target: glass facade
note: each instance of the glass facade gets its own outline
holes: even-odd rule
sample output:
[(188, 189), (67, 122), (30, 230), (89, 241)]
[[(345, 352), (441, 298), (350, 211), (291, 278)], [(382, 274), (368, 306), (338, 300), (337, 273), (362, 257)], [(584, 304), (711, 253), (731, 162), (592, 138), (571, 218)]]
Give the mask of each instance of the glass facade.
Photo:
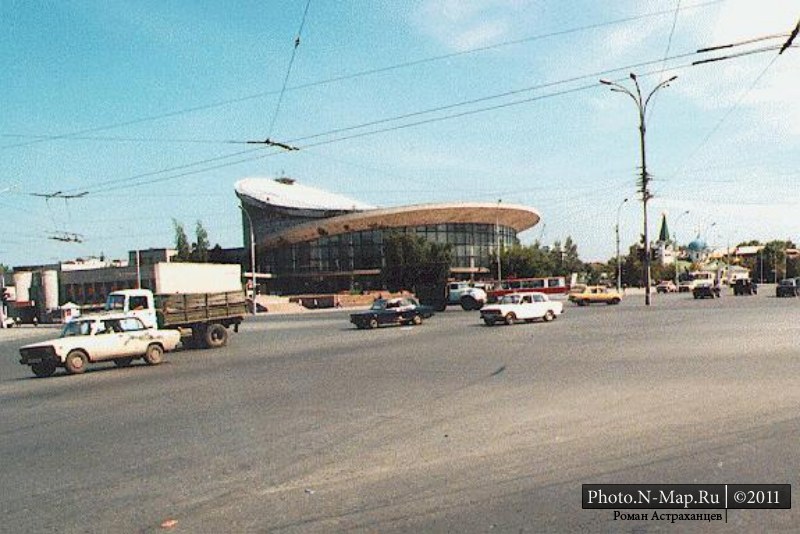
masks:
[[(488, 272), (498, 242), (505, 246), (511, 246), (519, 243), (514, 228), (484, 224), (462, 223), (458, 224), (438, 224), (366, 230), (331, 236), (322, 236), (314, 240), (267, 250), (259, 256), (266, 260), (266, 264), (260, 261), (260, 269), (274, 273), (279, 279), (294, 278), (317, 278), (316, 283), (292, 283), (282, 289), (289, 291), (308, 290), (339, 290), (351, 288), (355, 285), (366, 289), (379, 288), (379, 272), (384, 266), (383, 242), (386, 236), (393, 232), (413, 233), (432, 242), (451, 245), (453, 257), (452, 268), (477, 272)], [(335, 279), (323, 281), (323, 276)]]

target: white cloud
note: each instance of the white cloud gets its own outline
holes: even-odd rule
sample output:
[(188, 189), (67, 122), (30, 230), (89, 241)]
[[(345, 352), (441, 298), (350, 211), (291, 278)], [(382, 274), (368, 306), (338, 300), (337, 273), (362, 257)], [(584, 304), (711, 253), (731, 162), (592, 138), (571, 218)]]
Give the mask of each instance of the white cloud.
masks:
[(514, 25), (523, 16), (530, 13), (530, 7), (534, 4), (529, 0), (475, 0), (471, 1), (455, 0), (426, 0), (412, 17), (422, 32), (431, 36), (448, 48), (459, 52), (496, 43), (508, 37)]

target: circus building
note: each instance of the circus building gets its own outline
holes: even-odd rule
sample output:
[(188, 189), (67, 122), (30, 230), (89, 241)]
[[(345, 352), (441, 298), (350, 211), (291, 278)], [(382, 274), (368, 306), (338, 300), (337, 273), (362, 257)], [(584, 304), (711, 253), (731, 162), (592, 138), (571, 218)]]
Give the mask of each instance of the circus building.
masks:
[(498, 248), (519, 243), (517, 234), (536, 225), (541, 217), (534, 208), (500, 202), (467, 202), (422, 204), (392, 207), (378, 207), (301, 184), (290, 178), (246, 178), (235, 183), (235, 191), (241, 202), (245, 248), (249, 251), (251, 232), (256, 246), (256, 271), (270, 292), (291, 293), (341, 291), (351, 289), (381, 289), (381, 270), (385, 265), (383, 242), (391, 232), (413, 233), (433, 242), (451, 245), (453, 257), (451, 272), (454, 278), (488, 277), (492, 259)]

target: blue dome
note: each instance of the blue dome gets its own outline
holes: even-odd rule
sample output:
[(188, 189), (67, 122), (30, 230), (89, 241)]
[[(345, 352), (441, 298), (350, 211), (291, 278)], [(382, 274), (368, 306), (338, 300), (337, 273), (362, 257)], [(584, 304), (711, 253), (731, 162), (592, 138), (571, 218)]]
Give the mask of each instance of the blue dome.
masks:
[(705, 242), (699, 239), (696, 239), (688, 244), (687, 248), (692, 251), (694, 251), (698, 252), (706, 250), (707, 247)]

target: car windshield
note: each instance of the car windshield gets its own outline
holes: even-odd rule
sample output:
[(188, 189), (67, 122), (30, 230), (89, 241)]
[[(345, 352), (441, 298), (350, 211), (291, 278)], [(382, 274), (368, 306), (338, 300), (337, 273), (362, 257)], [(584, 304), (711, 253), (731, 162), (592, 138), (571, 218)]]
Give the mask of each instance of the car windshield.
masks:
[(74, 321), (66, 324), (63, 328), (61, 333), (61, 337), (81, 336), (90, 335), (91, 333), (91, 321)]
[(795, 284), (795, 280), (793, 279), (783, 279), (785, 280), (781, 280), (780, 285), (785, 286), (794, 286)]
[(387, 306), (387, 301), (382, 299), (378, 299), (373, 302), (370, 309), (373, 310), (382, 310), (386, 308)]

